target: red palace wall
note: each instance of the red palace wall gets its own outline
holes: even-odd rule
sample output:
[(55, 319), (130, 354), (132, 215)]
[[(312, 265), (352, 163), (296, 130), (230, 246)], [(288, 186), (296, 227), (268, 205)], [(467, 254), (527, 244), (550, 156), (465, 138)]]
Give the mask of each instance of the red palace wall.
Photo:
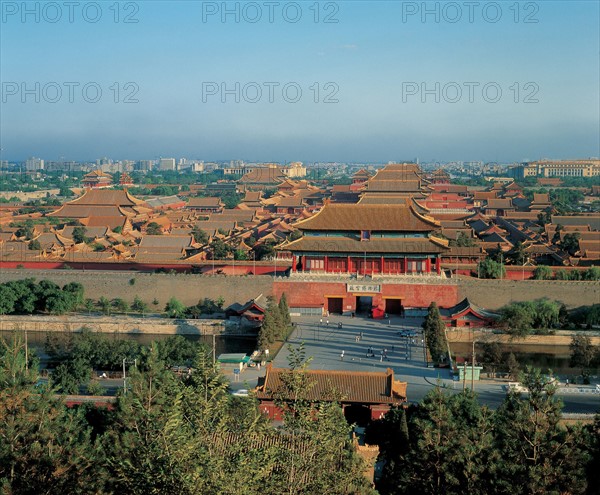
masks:
[[(386, 298), (401, 298), (403, 307), (427, 308), (433, 300), (441, 307), (452, 307), (458, 303), (458, 285), (428, 283), (430, 284), (382, 284), (382, 292), (375, 294), (346, 293), (346, 283), (332, 282), (298, 281), (276, 281), (273, 288), (274, 294), (278, 299), (285, 291), (289, 307), (327, 307), (327, 297), (344, 297), (343, 306), (344, 311), (354, 311), (356, 307), (356, 295), (372, 295), (374, 306), (383, 306)], [(353, 281), (354, 284), (363, 284), (359, 281)], [(364, 281), (364, 284), (373, 284)]]

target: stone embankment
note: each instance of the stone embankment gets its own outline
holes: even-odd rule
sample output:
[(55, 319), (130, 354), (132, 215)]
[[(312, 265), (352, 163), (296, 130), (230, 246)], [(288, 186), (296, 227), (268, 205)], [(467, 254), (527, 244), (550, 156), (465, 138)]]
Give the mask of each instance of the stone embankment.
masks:
[(34, 315), (30, 316), (0, 316), (0, 332), (6, 332), (16, 330), (25, 330), (33, 332), (78, 332), (85, 327), (94, 332), (110, 334), (167, 335), (240, 335), (245, 331), (239, 328), (237, 323), (222, 320), (204, 319), (171, 319), (159, 317), (131, 317), (123, 315), (113, 316), (89, 316), (79, 315), (57, 316)]
[(521, 338), (513, 338), (509, 335), (505, 334), (494, 333), (490, 330), (477, 330), (473, 331), (468, 328), (457, 328), (447, 330), (447, 337), (449, 342), (464, 343), (470, 343), (474, 340), (478, 343), (490, 343), (495, 342), (500, 344), (521, 345), (552, 346), (569, 346), (573, 335), (580, 334), (589, 336), (593, 345), (600, 345), (600, 331), (569, 331), (561, 330), (552, 335), (532, 335)]

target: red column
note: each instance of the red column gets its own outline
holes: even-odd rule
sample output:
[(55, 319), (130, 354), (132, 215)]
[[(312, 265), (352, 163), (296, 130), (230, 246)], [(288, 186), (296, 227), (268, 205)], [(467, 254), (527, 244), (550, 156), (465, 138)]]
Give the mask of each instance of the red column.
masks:
[(426, 260), (426, 273), (430, 273), (431, 271), (431, 260), (432, 259), (428, 258)]
[(347, 272), (350, 273), (351, 267), (351, 257), (349, 256), (347, 256)]
[(296, 272), (296, 257), (294, 254), (292, 257), (292, 272)]
[(384, 258), (385, 257), (381, 256), (380, 267), (380, 273), (383, 274), (385, 273), (385, 265)]
[(441, 257), (439, 256), (438, 255), (436, 264), (437, 274), (440, 275), (441, 273)]
[(305, 256), (302, 256), (301, 259), (301, 271), (305, 271)]
[(328, 272), (328, 256), (325, 256), (324, 259), (324, 271), (327, 272)]

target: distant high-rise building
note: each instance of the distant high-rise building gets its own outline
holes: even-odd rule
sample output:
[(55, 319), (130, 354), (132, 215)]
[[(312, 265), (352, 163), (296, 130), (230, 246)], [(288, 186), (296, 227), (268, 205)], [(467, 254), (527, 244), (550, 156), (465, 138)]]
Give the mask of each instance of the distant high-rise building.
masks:
[(516, 179), (521, 179), (529, 177), (537, 177), (550, 178), (557, 177), (561, 178), (566, 177), (595, 177), (600, 176), (600, 160), (595, 159), (581, 160), (543, 160), (523, 163), (513, 168), (509, 169), (509, 174)]
[(153, 169), (154, 165), (154, 161), (152, 160), (140, 160), (135, 164), (134, 169), (134, 170), (141, 171), (150, 171)]
[(43, 170), (44, 168), (44, 160), (39, 158), (33, 157), (32, 157), (25, 161), (25, 169), (28, 171), (36, 171)]
[(159, 168), (161, 170), (176, 170), (176, 163), (174, 158), (162, 158), (160, 159)]

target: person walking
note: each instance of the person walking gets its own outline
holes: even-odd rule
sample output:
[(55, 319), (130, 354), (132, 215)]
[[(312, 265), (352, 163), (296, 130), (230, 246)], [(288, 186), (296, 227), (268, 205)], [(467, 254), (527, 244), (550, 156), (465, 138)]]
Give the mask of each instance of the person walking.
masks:
[(342, 350), (340, 357), (340, 360), (343, 361), (344, 359), (344, 352), (346, 351)]
[(326, 322), (326, 326), (329, 326), (329, 319), (327, 319)]

